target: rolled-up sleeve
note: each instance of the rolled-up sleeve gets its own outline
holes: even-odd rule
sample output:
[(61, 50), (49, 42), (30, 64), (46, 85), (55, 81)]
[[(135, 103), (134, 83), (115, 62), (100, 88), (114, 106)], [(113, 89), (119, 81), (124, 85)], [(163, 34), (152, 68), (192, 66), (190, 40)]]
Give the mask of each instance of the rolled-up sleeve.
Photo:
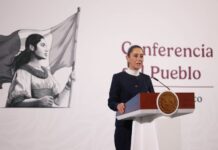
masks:
[(30, 98), (32, 97), (31, 92), (31, 74), (24, 70), (20, 69), (15, 73), (15, 74), (9, 90), (8, 97), (7, 105), (12, 105), (19, 102), (23, 101), (25, 99)]

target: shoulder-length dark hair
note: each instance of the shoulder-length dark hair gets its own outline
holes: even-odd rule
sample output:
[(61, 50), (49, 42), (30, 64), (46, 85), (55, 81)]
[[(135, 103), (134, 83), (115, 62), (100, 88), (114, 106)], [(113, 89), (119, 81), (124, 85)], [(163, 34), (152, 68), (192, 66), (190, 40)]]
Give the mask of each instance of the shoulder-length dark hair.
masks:
[(12, 67), (12, 71), (14, 72), (22, 66), (26, 64), (30, 61), (31, 57), (31, 55), (33, 54), (33, 50), (32, 52), (29, 47), (30, 47), (31, 44), (34, 48), (35, 51), (37, 47), (37, 45), (40, 41), (43, 37), (44, 38), (42, 35), (38, 34), (32, 34), (28, 36), (25, 43), (25, 50), (21, 52), (16, 56), (15, 57), (11, 65)]

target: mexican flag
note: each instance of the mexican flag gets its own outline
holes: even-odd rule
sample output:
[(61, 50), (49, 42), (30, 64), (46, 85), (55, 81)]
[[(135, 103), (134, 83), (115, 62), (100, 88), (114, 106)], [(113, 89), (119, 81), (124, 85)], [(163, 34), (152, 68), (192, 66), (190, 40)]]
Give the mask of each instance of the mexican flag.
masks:
[(44, 38), (46, 42), (49, 49), (49, 57), (42, 64), (50, 69), (52, 74), (59, 69), (65, 67), (74, 67), (75, 61), (75, 55), (76, 47), (77, 39), (76, 41), (78, 26), (79, 10), (74, 14), (59, 24), (55, 26), (48, 29), (43, 30), (27, 29), (18, 30), (7, 36), (0, 35), (0, 88), (2, 88), (2, 84), (7, 82), (11, 82), (13, 77), (12, 71), (10, 67), (14, 57), (18, 54), (25, 49), (25, 42), (27, 37), (31, 34), (41, 34)]

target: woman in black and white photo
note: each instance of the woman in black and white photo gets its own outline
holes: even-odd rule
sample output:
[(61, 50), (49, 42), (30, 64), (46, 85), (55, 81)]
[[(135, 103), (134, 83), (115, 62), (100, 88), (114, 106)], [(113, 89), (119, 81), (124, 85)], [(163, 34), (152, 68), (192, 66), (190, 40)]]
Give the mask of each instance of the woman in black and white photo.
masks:
[(11, 65), (12, 69), (13, 69), (14, 75), (11, 85), (9, 89), (8, 98), (7, 102), (6, 107), (50, 107), (57, 106), (61, 105), (64, 96), (69, 93), (72, 83), (74, 79), (72, 72), (64, 89), (60, 92), (58, 85), (56, 81), (48, 69), (44, 67), (40, 64), (40, 61), (46, 59), (48, 56), (48, 50), (46, 42), (43, 36), (39, 34), (32, 34), (27, 37), (25, 45), (25, 50), (20, 52), (14, 59)]

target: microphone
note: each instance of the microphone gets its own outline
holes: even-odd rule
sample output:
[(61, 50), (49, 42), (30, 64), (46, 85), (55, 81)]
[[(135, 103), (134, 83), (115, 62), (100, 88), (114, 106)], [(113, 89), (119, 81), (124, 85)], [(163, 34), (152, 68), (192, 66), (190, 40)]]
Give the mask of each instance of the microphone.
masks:
[(154, 77), (150, 77), (152, 78), (163, 85), (165, 87), (170, 91), (170, 88), (160, 81), (156, 78)]

